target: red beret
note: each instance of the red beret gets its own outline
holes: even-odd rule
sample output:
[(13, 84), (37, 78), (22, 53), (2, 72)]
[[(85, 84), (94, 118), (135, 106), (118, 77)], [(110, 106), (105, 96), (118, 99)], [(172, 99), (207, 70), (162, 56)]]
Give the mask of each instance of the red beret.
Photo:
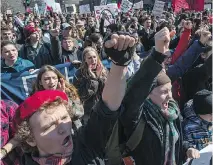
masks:
[(59, 97), (63, 100), (68, 101), (68, 97), (67, 96), (64, 92), (57, 90), (42, 90), (44, 91), (39, 91), (34, 94), (26, 99), (19, 107), (18, 109), (19, 113), (18, 113), (19, 115), (15, 117), (20, 121), (16, 121), (19, 123), (25, 119), (30, 116), (35, 112), (45, 103), (49, 103), (54, 101)]
[(23, 31), (26, 38), (30, 37), (30, 35), (37, 31), (38, 31), (38, 29), (29, 25), (27, 25), (24, 29)]

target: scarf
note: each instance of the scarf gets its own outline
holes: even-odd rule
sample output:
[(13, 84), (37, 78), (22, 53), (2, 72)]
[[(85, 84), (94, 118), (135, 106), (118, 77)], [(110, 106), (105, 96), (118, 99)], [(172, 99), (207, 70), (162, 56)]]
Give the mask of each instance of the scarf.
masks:
[(33, 155), (32, 153), (32, 159), (40, 165), (64, 165), (70, 162), (71, 158), (71, 155), (60, 155), (62, 154), (58, 155), (57, 154), (47, 157), (35, 157), (34, 153)]
[(175, 101), (171, 100), (169, 101), (168, 106), (168, 110), (163, 110), (158, 106), (151, 101), (151, 99), (146, 99), (143, 106), (143, 114), (147, 122), (151, 127), (158, 137), (163, 145), (165, 149), (164, 152), (165, 157), (164, 161), (164, 165), (174, 165), (176, 164), (175, 157), (175, 144), (177, 141), (179, 137), (178, 133), (176, 130), (173, 122), (178, 118), (179, 114), (179, 110), (178, 106)]

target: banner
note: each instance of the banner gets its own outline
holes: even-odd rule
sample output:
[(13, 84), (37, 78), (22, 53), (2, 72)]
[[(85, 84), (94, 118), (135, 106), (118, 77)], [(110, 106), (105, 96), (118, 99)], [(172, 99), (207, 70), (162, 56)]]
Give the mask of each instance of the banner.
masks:
[(79, 8), (79, 12), (80, 14), (84, 14), (91, 13), (90, 9), (90, 5), (88, 4), (84, 5), (80, 5)]
[(104, 13), (108, 16), (109, 20), (107, 20), (111, 23), (115, 22), (114, 21), (114, 18), (117, 14), (118, 16), (118, 9), (117, 4), (107, 4), (109, 5), (95, 6), (94, 7), (96, 19), (100, 19), (103, 13)]
[(123, 13), (127, 13), (131, 10), (133, 3), (129, 2), (131, 1), (126, 0), (122, 0), (121, 5), (121, 10)]
[(173, 0), (172, 3), (172, 7), (175, 13), (177, 13), (181, 11), (181, 9), (189, 9), (189, 5), (187, 1), (188, 0)]
[[(13, 101), (19, 104), (25, 100), (29, 95), (32, 90), (32, 86), (35, 81), (39, 70), (36, 70), (31, 73), (27, 71), (22, 73), (1, 73), (1, 98), (4, 99), (8, 99)], [(63, 74), (67, 81), (71, 82), (72, 84), (74, 73), (77, 71), (71, 63), (66, 63), (64, 64), (56, 65), (55, 67)]]
[(143, 9), (143, 1), (141, 1), (139, 2), (134, 4), (133, 9)]
[(164, 10), (164, 6), (165, 2), (160, 1), (156, 0), (154, 5), (152, 13), (156, 16), (159, 16), (160, 17)]

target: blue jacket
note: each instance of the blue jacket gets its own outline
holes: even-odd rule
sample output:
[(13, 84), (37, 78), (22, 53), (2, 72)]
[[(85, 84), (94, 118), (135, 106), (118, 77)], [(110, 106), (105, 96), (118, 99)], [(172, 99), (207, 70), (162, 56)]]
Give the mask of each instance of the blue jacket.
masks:
[(28, 60), (23, 59), (19, 57), (18, 57), (16, 62), (15, 63), (12, 67), (10, 67), (6, 65), (4, 60), (1, 61), (1, 73), (14, 73), (18, 72), (29, 71), (31, 69), (35, 69), (35, 65), (33, 63)]
[(170, 78), (173, 81), (180, 77), (182, 77), (186, 72), (193, 64), (198, 58), (203, 51), (204, 49), (197, 39), (184, 53), (183, 55), (179, 57), (175, 64), (171, 65), (167, 68), (167, 74)]
[(183, 115), (184, 119), (182, 124), (183, 130), (183, 136), (184, 140), (189, 142), (190, 144), (190, 146), (196, 147), (196, 149), (200, 150), (207, 146), (209, 142), (213, 141), (212, 140), (212, 133), (210, 129), (209, 131), (209, 127), (212, 125), (211, 123), (204, 120), (197, 115), (195, 113), (193, 107), (193, 101), (191, 98), (185, 105), (184, 112), (183, 110)]

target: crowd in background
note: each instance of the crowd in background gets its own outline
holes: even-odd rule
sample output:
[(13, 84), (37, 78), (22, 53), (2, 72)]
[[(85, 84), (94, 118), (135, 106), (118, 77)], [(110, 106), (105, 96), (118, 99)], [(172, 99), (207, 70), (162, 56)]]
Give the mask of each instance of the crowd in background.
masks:
[[(27, 13), (1, 14), (1, 74), (29, 72), (39, 69), (36, 80), (32, 85), (32, 91), (29, 98), (21, 106), (7, 98), (2, 98), (1, 103), (1, 155), (3, 164), (24, 164), (28, 165), (45, 164), (70, 164), (101, 164), (118, 165), (128, 161), (124, 158), (129, 158), (137, 165), (145, 164), (150, 165), (179, 165), (185, 163), (188, 158), (195, 159), (200, 157), (199, 151), (212, 143), (212, 10), (206, 10), (201, 12), (185, 11), (178, 13), (166, 11), (160, 16), (154, 16), (151, 12), (140, 9), (129, 14), (119, 13), (115, 17), (114, 23), (105, 26), (105, 22), (110, 19), (106, 13), (102, 13), (100, 21), (92, 14), (59, 14), (52, 12), (39, 16), (34, 13)], [(20, 122), (16, 119), (21, 120), (20, 114), (30, 109), (50, 109), (62, 105), (66, 100), (71, 119), (70, 127), (73, 141), (83, 140), (79, 143), (74, 143), (78, 148), (74, 150), (75, 160), (57, 150), (58, 140), (51, 132), (60, 127), (56, 124), (50, 127), (51, 131), (43, 132), (33, 128), (32, 123), (36, 124), (36, 120), (31, 121), (30, 117), (36, 114), (36, 110)], [(116, 66), (126, 68), (125, 77), (127, 88), (123, 101), (116, 119), (116, 123), (111, 121), (103, 124), (101, 120), (112, 114), (108, 111), (98, 112), (98, 108), (104, 109), (103, 102), (107, 105), (103, 95), (109, 88), (110, 84), (113, 73), (119, 75)], [(138, 131), (138, 127), (143, 130), (136, 146), (119, 149), (122, 156), (117, 156), (115, 152), (109, 149), (109, 141), (119, 143), (117, 147), (127, 143), (134, 133)], [(70, 62), (77, 70), (72, 82), (67, 81), (64, 76), (53, 66)], [(110, 43), (117, 42), (112, 48), (106, 45)], [(97, 116), (101, 116), (99, 120), (100, 125), (96, 121)], [(90, 139), (97, 134), (95, 142)], [(51, 98), (59, 95), (62, 99)], [(116, 134), (114, 125), (119, 127)], [(50, 100), (50, 105), (42, 104)], [(56, 157), (59, 152), (63, 155)], [(55, 113), (56, 116), (64, 115)], [(66, 137), (67, 142), (71, 137)], [(35, 145), (32, 139), (36, 139)], [(122, 157), (122, 161), (117, 159)]]

